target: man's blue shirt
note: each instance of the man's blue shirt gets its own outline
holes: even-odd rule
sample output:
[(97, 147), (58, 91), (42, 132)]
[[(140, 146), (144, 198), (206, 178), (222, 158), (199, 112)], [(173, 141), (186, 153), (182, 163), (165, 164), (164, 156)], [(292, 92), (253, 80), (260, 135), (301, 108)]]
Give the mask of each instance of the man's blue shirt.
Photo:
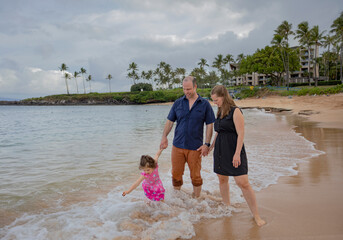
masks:
[(209, 102), (205, 99), (204, 99), (199, 94), (190, 111), (189, 109), (189, 103), (188, 99), (184, 96), (176, 100), (173, 105), (168, 115), (167, 119), (173, 122), (177, 122), (174, 135), (173, 145), (179, 148), (191, 150), (197, 150), (203, 143), (203, 135), (204, 123), (209, 124), (213, 123), (215, 120), (214, 112)]

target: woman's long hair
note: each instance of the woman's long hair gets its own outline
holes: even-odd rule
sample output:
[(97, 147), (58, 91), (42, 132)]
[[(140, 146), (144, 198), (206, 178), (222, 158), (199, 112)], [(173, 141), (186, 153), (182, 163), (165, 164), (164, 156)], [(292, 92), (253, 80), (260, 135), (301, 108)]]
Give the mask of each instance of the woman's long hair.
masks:
[(217, 116), (218, 117), (223, 118), (227, 115), (228, 115), (232, 107), (235, 107), (236, 105), (235, 103), (229, 94), (227, 89), (222, 85), (216, 85), (211, 91), (211, 95), (215, 95), (214, 94), (218, 97), (223, 97), (223, 103), (221, 107), (218, 107)]

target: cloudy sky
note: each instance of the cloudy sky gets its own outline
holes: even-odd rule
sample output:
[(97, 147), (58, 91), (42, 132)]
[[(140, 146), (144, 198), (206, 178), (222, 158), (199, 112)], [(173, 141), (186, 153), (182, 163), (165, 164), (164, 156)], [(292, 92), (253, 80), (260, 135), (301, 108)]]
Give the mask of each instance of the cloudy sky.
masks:
[[(293, 24), (294, 30), (301, 21), (308, 21), (310, 26), (319, 25), (320, 30), (329, 30), (333, 21), (343, 10), (343, 0), (212, 0), (95, 0), (0, 0), (0, 98), (11, 98), (18, 99), (66, 93), (65, 82), (58, 68), (63, 62), (69, 67), (68, 71), (72, 73), (83, 67), (92, 75), (92, 91), (101, 92), (108, 92), (108, 80), (105, 79), (108, 74), (112, 75), (112, 91), (129, 91), (131, 83), (126, 77), (128, 65), (133, 61), (137, 63), (140, 71), (154, 69), (161, 60), (169, 63), (173, 68), (180, 67), (186, 68), (188, 73), (197, 66), (200, 58), (205, 58), (210, 64), (218, 54), (232, 54), (235, 58), (239, 53), (252, 54), (257, 48), (261, 48), (270, 43), (275, 29), (284, 19)], [(76, 93), (75, 80), (71, 79), (69, 83), (71, 93)], [(82, 80), (79, 78), (79, 90), (83, 91)]]

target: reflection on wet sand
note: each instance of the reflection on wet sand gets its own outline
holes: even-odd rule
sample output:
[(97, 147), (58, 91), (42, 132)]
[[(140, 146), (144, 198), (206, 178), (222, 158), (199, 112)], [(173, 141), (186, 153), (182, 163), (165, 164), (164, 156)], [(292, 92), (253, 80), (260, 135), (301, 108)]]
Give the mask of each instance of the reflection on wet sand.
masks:
[(318, 127), (322, 125), (307, 121), (300, 117), (288, 114), (280, 114), (276, 117), (281, 120), (284, 116), (288, 123), (295, 126), (295, 131), (300, 134), (308, 140), (315, 143), (315, 148), (326, 153), (312, 158), (305, 162), (298, 164), (296, 168), (299, 172), (298, 175), (287, 177), (281, 177), (276, 185), (273, 185), (257, 193), (257, 199), (259, 203), (261, 216), (265, 217), (268, 224), (261, 228), (256, 227), (246, 206), (241, 213), (236, 213), (231, 217), (213, 220), (204, 221), (196, 225), (196, 235), (193, 239), (313, 239), (343, 239), (343, 193), (340, 188), (343, 184), (343, 129), (326, 128)]

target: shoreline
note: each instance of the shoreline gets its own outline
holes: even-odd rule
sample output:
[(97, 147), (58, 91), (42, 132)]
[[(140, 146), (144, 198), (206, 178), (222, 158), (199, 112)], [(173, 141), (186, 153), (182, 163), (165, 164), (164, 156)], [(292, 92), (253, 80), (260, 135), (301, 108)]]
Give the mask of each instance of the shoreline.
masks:
[[(283, 176), (279, 178), (277, 183), (259, 191), (255, 192), (261, 217), (268, 223), (262, 227), (257, 227), (245, 202), (237, 208), (242, 212), (234, 213), (232, 217), (202, 220), (195, 225), (196, 236), (191, 239), (197, 240), (208, 239), (319, 239), (323, 240), (332, 239), (343, 239), (343, 192), (339, 190), (343, 182), (343, 94), (328, 96), (309, 96), (288, 98), (284, 97), (270, 97), (263, 99), (247, 99), (235, 101), (238, 106), (244, 108), (282, 108), (291, 109), (291, 113), (274, 113), (285, 116), (289, 124), (294, 127), (295, 131), (308, 140), (315, 143), (315, 148), (326, 153), (313, 157), (299, 164), (294, 168), (299, 172), (293, 176)], [(307, 115), (299, 114), (303, 110), (307, 110), (312, 113)]]
[[(343, 129), (343, 92), (338, 94), (330, 95), (304, 96), (295, 96), (291, 97), (279, 96), (270, 96), (262, 98), (248, 98), (240, 100), (234, 100), (237, 106), (243, 109), (248, 108), (254, 108), (263, 109), (267, 112), (291, 112), (295, 115), (301, 116), (306, 120), (315, 122), (319, 124), (319, 126), (329, 128), (336, 128)], [(174, 102), (168, 102), (164, 103), (159, 103), (147, 104), (150, 105), (172, 105)], [(215, 106), (213, 102), (210, 100), (211, 105)]]

